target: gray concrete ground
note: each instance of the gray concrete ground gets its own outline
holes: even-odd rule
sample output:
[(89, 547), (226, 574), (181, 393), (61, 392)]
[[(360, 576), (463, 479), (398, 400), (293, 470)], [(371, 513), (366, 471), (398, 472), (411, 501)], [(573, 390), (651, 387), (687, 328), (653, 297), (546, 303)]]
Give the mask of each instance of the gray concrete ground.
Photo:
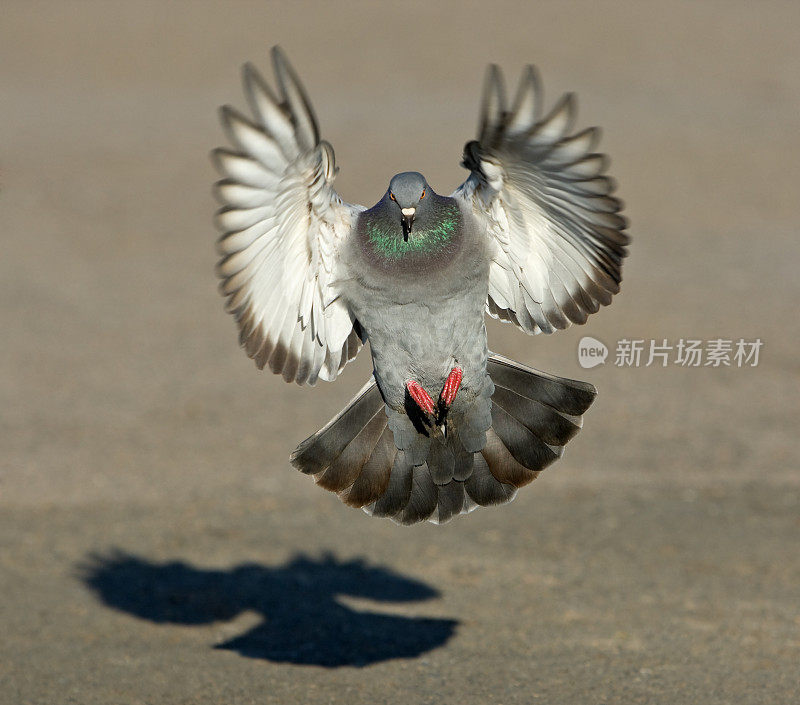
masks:
[[(67, 703), (787, 703), (800, 701), (800, 511), (797, 301), (800, 296), (797, 183), (800, 148), (800, 11), (794, 3), (318, 3), (5, 3), (0, 23), (0, 216), (4, 243), (0, 263), (2, 475), (0, 485), (0, 704)], [(341, 168), (339, 188), (346, 199), (372, 204), (394, 172), (418, 168), (441, 193), (460, 183), (459, 150), (473, 132), (484, 64), (493, 59), (514, 75), (528, 61), (539, 64), (550, 101), (567, 89), (579, 92), (582, 125), (601, 124), (635, 237), (621, 297), (584, 327), (533, 340), (499, 324), (489, 327), (492, 348), (539, 368), (595, 382), (601, 394), (564, 458), (506, 508), (479, 511), (443, 527), (400, 528), (348, 508), (287, 465), (290, 449), (337, 411), (369, 374), (365, 354), (334, 384), (304, 390), (257, 371), (240, 350), (215, 288), (209, 149), (222, 141), (214, 110), (224, 101), (242, 104), (237, 71), (246, 59), (268, 68), (267, 49), (281, 42), (304, 78)], [(578, 368), (576, 342), (586, 333), (614, 346), (620, 338), (763, 339), (758, 368)]]

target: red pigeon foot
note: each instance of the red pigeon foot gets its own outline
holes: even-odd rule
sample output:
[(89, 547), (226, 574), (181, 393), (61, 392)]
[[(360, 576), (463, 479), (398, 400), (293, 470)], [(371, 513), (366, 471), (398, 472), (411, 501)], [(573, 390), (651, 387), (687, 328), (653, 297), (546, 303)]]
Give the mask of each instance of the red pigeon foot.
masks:
[(432, 399), (429, 394), (425, 391), (419, 383), (414, 380), (410, 380), (406, 382), (406, 387), (411, 397), (420, 409), (428, 415), (433, 416), (434, 412), (434, 404)]
[(447, 407), (448, 407), (453, 403), (462, 380), (463, 373), (462, 368), (454, 367), (449, 374), (439, 398), (440, 403)]

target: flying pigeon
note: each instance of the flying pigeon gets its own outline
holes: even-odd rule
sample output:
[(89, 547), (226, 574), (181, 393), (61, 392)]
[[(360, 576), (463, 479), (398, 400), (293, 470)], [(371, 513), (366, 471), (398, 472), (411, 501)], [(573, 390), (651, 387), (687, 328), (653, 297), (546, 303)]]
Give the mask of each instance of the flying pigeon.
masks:
[(576, 434), (597, 391), (591, 384), (552, 376), (488, 351), (484, 314), (512, 323), (527, 334), (546, 333), (584, 322), (619, 291), (622, 261), (629, 239), (604, 155), (594, 152), (599, 136), (595, 127), (572, 134), (575, 98), (568, 93), (543, 117), (539, 74), (528, 65), (509, 108), (500, 68), (491, 65), (486, 78), (477, 139), (465, 144), (462, 164), (471, 174), (450, 196), (439, 195), (419, 172), (395, 174), (381, 200), (371, 208), (345, 203), (332, 187), (337, 170), (331, 145), (322, 139), (308, 96), (280, 48), (271, 50), (278, 91), (274, 91), (250, 63), (243, 68), (244, 85), (252, 119), (227, 106), (221, 109), (221, 120), (234, 149), (217, 149), (212, 156), (223, 177), (214, 187), (222, 206), (217, 215), (220, 289), (240, 329), (240, 342), (256, 364), (301, 385), (333, 380), (368, 340), (374, 369), (369, 381), (334, 419), (299, 445), (289, 458), (294, 466), (349, 505), (405, 525), (427, 520), (440, 524), (477, 507), (505, 503), (563, 453), (565, 444)]

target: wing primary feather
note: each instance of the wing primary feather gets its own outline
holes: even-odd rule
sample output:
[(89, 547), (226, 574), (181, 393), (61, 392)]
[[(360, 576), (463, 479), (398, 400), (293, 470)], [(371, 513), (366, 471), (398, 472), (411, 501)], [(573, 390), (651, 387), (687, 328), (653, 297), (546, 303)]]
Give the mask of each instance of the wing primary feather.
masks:
[(212, 160), (217, 170), (223, 175), (245, 185), (269, 189), (273, 188), (279, 181), (279, 177), (267, 170), (255, 160), (242, 154), (234, 152), (228, 149), (219, 148), (212, 151)]
[(532, 127), (527, 136), (527, 143), (537, 145), (548, 145), (561, 139), (570, 129), (575, 119), (576, 105), (575, 93), (566, 93), (558, 102), (551, 111), (543, 120)]
[(250, 208), (265, 205), (271, 198), (271, 193), (262, 188), (256, 188), (242, 184), (230, 179), (224, 179), (219, 181), (214, 185), (213, 190), (214, 195), (220, 203), (240, 208)]
[(258, 71), (250, 62), (243, 67), (243, 78), (245, 94), (253, 114), (263, 129), (274, 138), (281, 148), (285, 157), (290, 160), (296, 158), (298, 149), (291, 120), (270, 87)]
[(532, 65), (527, 65), (521, 77), (515, 100), (506, 129), (509, 135), (523, 134), (538, 122), (541, 110), (542, 97), (541, 82), (536, 68)]
[(307, 94), (298, 77), (282, 50), (278, 46), (272, 48), (272, 57), (275, 74), (290, 113), (295, 129), (295, 134), (299, 147), (303, 150), (310, 150), (319, 143), (319, 133), (314, 112)]
[(480, 144), (492, 144), (502, 124), (506, 110), (506, 96), (502, 70), (495, 64), (491, 64), (488, 68), (485, 80), (478, 134)]
[(220, 120), (231, 142), (243, 152), (255, 158), (271, 172), (282, 175), (288, 163), (278, 144), (274, 141), (263, 131), (231, 106), (225, 105), (220, 108)]

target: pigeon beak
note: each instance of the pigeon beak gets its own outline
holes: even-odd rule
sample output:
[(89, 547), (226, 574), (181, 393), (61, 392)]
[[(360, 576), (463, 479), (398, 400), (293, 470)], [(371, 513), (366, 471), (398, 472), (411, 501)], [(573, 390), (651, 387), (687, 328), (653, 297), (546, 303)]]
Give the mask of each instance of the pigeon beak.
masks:
[(415, 216), (415, 208), (411, 207), (412, 208), (402, 208), (402, 220), (404, 240), (408, 241), (408, 236), (411, 232)]

